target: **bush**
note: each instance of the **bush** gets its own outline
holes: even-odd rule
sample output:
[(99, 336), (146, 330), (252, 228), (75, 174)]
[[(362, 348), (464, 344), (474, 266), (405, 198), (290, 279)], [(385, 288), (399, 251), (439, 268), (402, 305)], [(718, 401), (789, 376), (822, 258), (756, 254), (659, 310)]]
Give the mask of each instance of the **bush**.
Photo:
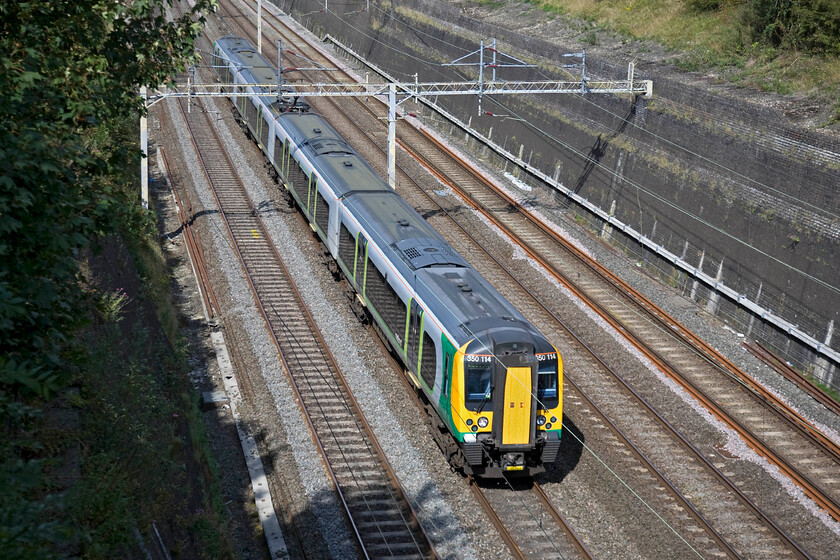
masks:
[(745, 25), (751, 29), (755, 41), (766, 42), (775, 47), (787, 48), (815, 54), (831, 56), (840, 56), (840, 3), (835, 0), (751, 0), (746, 13)]
[(688, 5), (691, 10), (698, 13), (717, 11), (723, 4), (724, 0), (689, 0)]

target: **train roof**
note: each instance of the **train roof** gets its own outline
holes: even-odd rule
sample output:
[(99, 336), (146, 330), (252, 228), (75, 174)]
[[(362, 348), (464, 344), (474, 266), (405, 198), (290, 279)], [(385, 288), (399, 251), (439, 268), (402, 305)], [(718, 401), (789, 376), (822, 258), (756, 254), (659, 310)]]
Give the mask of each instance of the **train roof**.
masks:
[[(234, 36), (228, 36), (217, 40), (216, 44), (226, 55), (229, 60), (234, 63), (246, 83), (273, 84), (277, 83), (277, 71), (274, 67), (264, 56), (257, 52), (251, 44), (245, 38)], [(283, 103), (279, 101), (275, 95), (261, 95), (261, 99), (270, 110), (275, 118), (288, 111), (289, 107), (293, 107), (297, 110), (308, 110), (308, 104), (295, 98), (293, 90), (289, 87), (289, 91), (283, 94)]]
[(351, 192), (361, 189), (368, 191), (383, 192), (392, 192), (392, 190), (366, 162), (356, 154), (336, 153), (328, 153), (315, 158), (315, 166), (319, 172), (329, 184), (339, 198), (344, 198)]
[(231, 61), (235, 63), (247, 82), (264, 84), (277, 82), (277, 70), (243, 37), (227, 36), (215, 41), (227, 54)]
[(476, 335), (497, 329), (509, 330), (513, 329), (538, 334), (515, 308), (453, 249), (427, 221), (383, 182), (387, 190), (383, 192), (360, 191), (349, 193), (344, 202), (371, 237), (371, 241), (383, 250), (391, 263), (412, 283), (417, 294), (450, 334), (462, 345)]
[(371, 237), (371, 241), (388, 252), (389, 260), (403, 266), (407, 272), (433, 266), (468, 266), (465, 260), (443, 240), (441, 236), (412, 208), (394, 191), (380, 180), (386, 190), (370, 191), (366, 190), (354, 191), (345, 198), (345, 203), (350, 211)]
[(453, 337), (461, 344), (483, 333), (495, 330), (518, 330), (536, 333), (519, 312), (472, 267), (463, 268), (428, 268), (417, 271), (415, 288), (418, 294)]
[[(530, 334), (541, 348), (547, 344), (542, 337), (508, 301), (457, 253), (424, 218), (401, 198), (346, 142), (320, 115), (313, 113), (279, 112), (280, 106), (273, 97), (263, 95), (263, 100), (283, 122), (284, 128), (360, 224), (372, 241), (382, 250), (386, 257), (414, 287), (417, 294), (442, 325), (461, 345), (476, 337), (486, 340), (486, 336), (521, 337), (514, 332)], [(217, 40), (217, 44), (238, 67), (248, 83), (274, 83), (277, 78), (276, 69), (242, 37), (230, 36)]]

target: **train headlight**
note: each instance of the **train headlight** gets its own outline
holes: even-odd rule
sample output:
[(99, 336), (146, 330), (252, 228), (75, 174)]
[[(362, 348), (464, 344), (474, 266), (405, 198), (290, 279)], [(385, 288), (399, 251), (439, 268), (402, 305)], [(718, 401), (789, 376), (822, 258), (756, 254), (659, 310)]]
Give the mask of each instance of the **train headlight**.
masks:
[(488, 427), (489, 421), (487, 417), (480, 417), (478, 420), (478, 425), (480, 428), (484, 428)]
[(545, 427), (547, 430), (551, 429), (552, 425), (551, 423), (547, 423), (545, 426)]
[(478, 426), (477, 425), (473, 425), (471, 428), (472, 433), (473, 432), (477, 432), (478, 428)]
[(556, 423), (557, 421), (556, 417), (552, 416), (550, 419), (551, 424), (552, 423)]
[(545, 416), (541, 415), (538, 415), (536, 421), (537, 426), (542, 426), (546, 423), (546, 419)]
[(467, 426), (472, 426), (473, 422), (473, 420), (471, 419), (467, 419), (466, 422)]

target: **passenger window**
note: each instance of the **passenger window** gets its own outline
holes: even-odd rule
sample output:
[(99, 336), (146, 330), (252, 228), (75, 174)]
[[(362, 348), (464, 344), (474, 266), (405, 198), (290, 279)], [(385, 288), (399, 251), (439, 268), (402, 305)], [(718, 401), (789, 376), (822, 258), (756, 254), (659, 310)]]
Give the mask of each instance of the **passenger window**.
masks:
[(353, 279), (353, 267), (355, 255), (355, 240), (343, 222), (340, 228), (339, 251), (339, 258), (348, 270), (350, 278)]
[(281, 142), (279, 136), (275, 136), (274, 142), (273, 161), (275, 166), (282, 171), (282, 165)]
[(316, 223), (320, 229), (324, 238), (326, 238), (328, 234), (328, 230), (330, 207), (320, 192), (318, 191), (315, 210), (316, 215), (315, 218)]
[(306, 210), (308, 191), (308, 178), (300, 165), (296, 160), (292, 159), (290, 163), (291, 171), (291, 175), (290, 179), (294, 190), (297, 194), (299, 198), (301, 206)]
[(267, 150), (268, 148), (268, 143), (270, 127), (271, 118), (270, 113), (264, 110), (260, 110), (263, 114), (264, 118), (260, 119), (261, 133), (260, 139), (264, 149)]
[(406, 307), (376, 265), (372, 265), (368, 270), (365, 288), (365, 293), (373, 306), (395, 338), (400, 346), (402, 346), (406, 313)]
[(436, 348), (433, 340), (426, 331), (424, 332), (421, 353), (421, 375), (425, 383), (430, 389), (434, 387), (436, 372)]
[(247, 120), (251, 126), (253, 130), (256, 134), (258, 125), (258, 114), (256, 106), (251, 102), (247, 102)]

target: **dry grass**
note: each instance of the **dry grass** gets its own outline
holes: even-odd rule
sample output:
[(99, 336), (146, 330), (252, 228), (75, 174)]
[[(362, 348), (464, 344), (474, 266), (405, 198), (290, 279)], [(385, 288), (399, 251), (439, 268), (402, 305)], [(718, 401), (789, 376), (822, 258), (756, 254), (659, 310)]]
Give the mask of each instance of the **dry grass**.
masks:
[(526, 0), (546, 11), (586, 20), (601, 29), (637, 39), (650, 40), (661, 44), (667, 48), (685, 52), (678, 63), (682, 68), (699, 71), (714, 69), (722, 76), (736, 83), (782, 94), (799, 93), (812, 96), (821, 103), (826, 103), (835, 106), (833, 122), (840, 120), (840, 59), (833, 57), (826, 58), (781, 51), (753, 43), (740, 24), (746, 1), (723, 0), (718, 11), (702, 12), (692, 9), (688, 0), (604, 0), (594, 2), (590, 0)]
[(690, 48), (698, 46), (725, 47), (738, 37), (736, 26), (738, 19), (737, 6), (729, 5), (717, 12), (697, 13), (688, 8), (685, 1), (651, 0), (633, 0), (593, 2), (589, 0), (537, 0), (533, 2), (549, 11), (553, 11), (588, 20), (603, 28), (615, 31), (634, 38), (654, 40), (672, 48)]

